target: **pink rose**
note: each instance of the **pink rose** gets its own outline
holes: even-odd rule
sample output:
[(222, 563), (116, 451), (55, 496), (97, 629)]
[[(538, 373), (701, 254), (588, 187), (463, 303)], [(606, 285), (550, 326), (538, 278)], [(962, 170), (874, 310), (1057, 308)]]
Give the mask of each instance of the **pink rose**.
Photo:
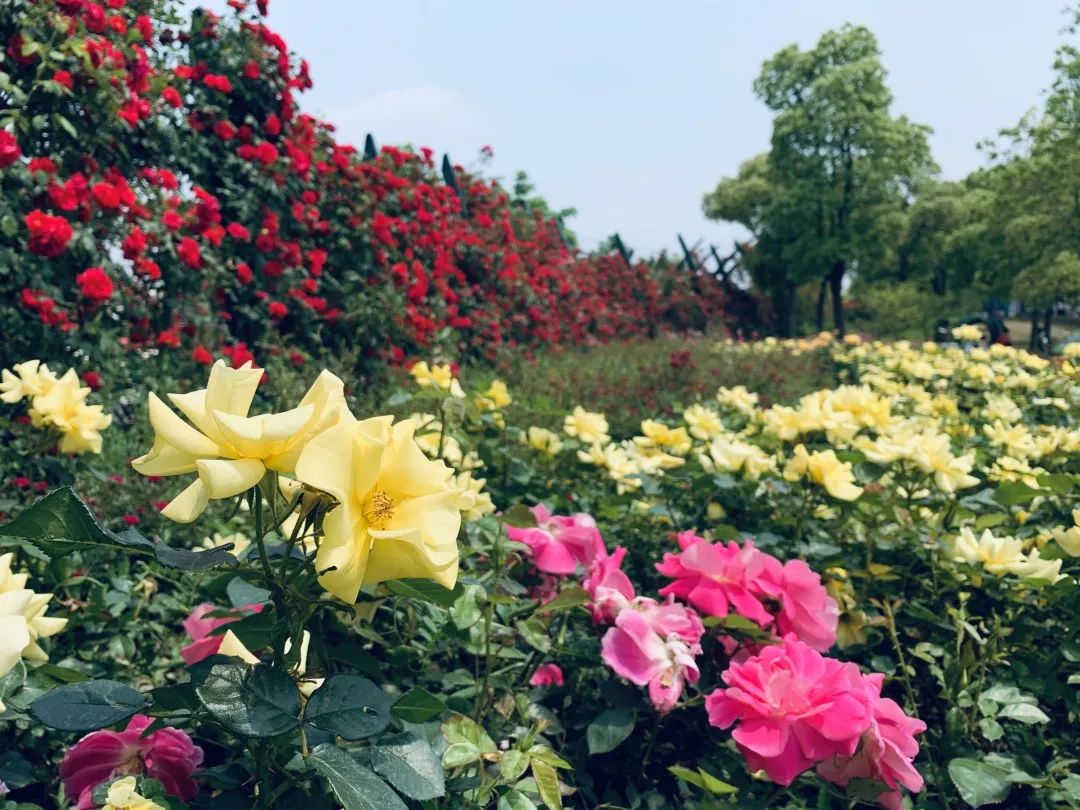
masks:
[(85, 736), (67, 751), (60, 767), (60, 776), (64, 783), (66, 795), (77, 802), (75, 810), (87, 810), (94, 807), (92, 796), (94, 788), (118, 776), (142, 772), (162, 783), (168, 793), (186, 802), (191, 800), (199, 789), (193, 776), (203, 761), (203, 752), (183, 730), (166, 727), (144, 737), (143, 733), (153, 722), (152, 718), (140, 714), (133, 717), (124, 731), (97, 730)]
[(710, 723), (722, 729), (738, 724), (732, 735), (752, 771), (764, 770), (774, 782), (786, 787), (800, 774), (817, 764), (837, 757), (851, 757), (872, 721), (872, 708), (857, 665), (826, 658), (792, 635), (787, 635), (781, 644), (767, 647), (742, 663), (734, 663), (721, 675), (728, 688), (715, 690), (705, 698)]
[(506, 527), (510, 540), (523, 543), (529, 547), (533, 555), (535, 566), (542, 572), (560, 575), (571, 575), (580, 564), (586, 564), (594, 555), (597, 544), (604, 545), (593, 517), (582, 513), (571, 516), (555, 516), (541, 504), (530, 508), (538, 523), (535, 528)]
[(626, 548), (616, 548), (613, 554), (609, 555), (601, 543), (589, 565), (586, 578), (582, 582), (582, 587), (591, 597), (590, 609), (596, 623), (612, 623), (619, 612), (628, 606), (636, 596), (634, 587), (627, 575), (622, 571), (620, 566), (627, 552)]
[(239, 621), (248, 614), (261, 612), (264, 604), (252, 604), (244, 606), (228, 616), (210, 617), (206, 614), (221, 610), (211, 603), (204, 603), (195, 607), (188, 618), (184, 620), (183, 627), (193, 642), (181, 649), (181, 656), (189, 666), (217, 653), (224, 639), (224, 635), (211, 635), (213, 631), (225, 625)]
[(529, 682), (531, 686), (537, 687), (546, 686), (564, 686), (564, 678), (561, 669), (557, 664), (551, 663), (546, 663), (537, 668)]

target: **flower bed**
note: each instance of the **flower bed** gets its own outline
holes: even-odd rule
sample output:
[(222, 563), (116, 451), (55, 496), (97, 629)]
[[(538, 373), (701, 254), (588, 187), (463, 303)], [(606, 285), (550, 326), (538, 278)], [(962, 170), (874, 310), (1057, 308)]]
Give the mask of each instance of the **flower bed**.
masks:
[[(819, 341), (717, 345), (717, 351), (766, 361), (799, 352), (834, 363), (837, 385), (763, 408), (754, 392), (733, 386), (621, 436), (603, 414), (575, 407), (555, 430), (519, 420), (513, 391), (497, 380), (458, 379), (451, 366), (422, 362), (390, 404), (406, 418), (353, 413), (343, 381), (325, 371), (281, 411), (259, 394), (262, 370), (214, 364), (204, 390), (148, 395), (151, 438), (132, 466), (157, 493), (165, 520), (126, 520), (114, 510), (134, 481), (105, 487), (89, 480), (94, 454), (83, 454), (75, 489), (98, 496), (92, 509), (64, 486), (34, 501), (29, 479), (0, 538), (0, 730), (11, 743), (0, 756), (0, 773), (12, 807), (285, 807), (764, 807), (797, 808), (862, 802), (892, 807), (1064, 806), (1077, 801), (1079, 778), (1072, 755), (1080, 665), (1074, 618), (1079, 607), (1078, 370), (1005, 347), (978, 350)], [(8, 371), (0, 384), (6, 408), (38, 414), (16, 429), (18, 447), (51, 447), (69, 436), (61, 416), (91, 408), (91, 392), (32, 362)], [(126, 441), (117, 425), (98, 425), (97, 441)]]

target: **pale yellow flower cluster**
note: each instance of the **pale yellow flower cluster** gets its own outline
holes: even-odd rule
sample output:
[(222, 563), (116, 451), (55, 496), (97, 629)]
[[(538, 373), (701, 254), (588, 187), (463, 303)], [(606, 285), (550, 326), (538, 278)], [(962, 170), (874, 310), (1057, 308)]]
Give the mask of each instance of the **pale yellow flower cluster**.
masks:
[(495, 379), (486, 390), (478, 394), (475, 398), (476, 405), (482, 411), (495, 411), (503, 409), (511, 405), (513, 401), (505, 382)]
[(1060, 579), (1061, 560), (1048, 560), (1040, 557), (1038, 549), (1033, 547), (1025, 552), (1025, 541), (1009, 536), (995, 536), (988, 528), (977, 538), (969, 527), (963, 527), (953, 542), (954, 561), (981, 565), (986, 571), (997, 576), (1009, 574), (1022, 578), (1054, 582)]
[(587, 411), (580, 405), (564, 418), (563, 430), (566, 435), (590, 445), (606, 445), (610, 440), (608, 421), (603, 414)]
[(191, 522), (203, 512), (210, 500), (235, 497), (257, 485), (268, 471), (296, 477), (305, 491), (331, 498), (323, 523), (324, 534), (314, 561), (324, 588), (345, 602), (354, 602), (362, 585), (411, 576), (429, 577), (452, 589), (458, 572), (457, 538), (463, 510), (477, 506), (471, 482), (467, 493), (451, 482), (454, 471), (443, 462), (429, 459), (415, 440), (416, 422), (408, 419), (395, 424), (390, 416), (357, 421), (345, 403), (342, 380), (324, 370), (296, 408), (280, 413), (248, 415), (263, 372), (248, 365), (232, 370), (220, 361), (212, 367), (207, 388), (186, 394), (170, 394), (170, 401), (189, 421), (182, 419), (152, 393), (149, 398), (150, 420), (156, 435), (150, 452), (132, 463), (144, 475), (167, 476), (195, 474), (197, 478), (162, 511), (164, 515), (179, 522)]
[[(0, 555), (0, 677), (13, 670), (20, 659), (35, 661), (47, 661), (47, 655), (37, 642), (58, 633), (67, 625), (67, 619), (47, 616), (45, 612), (53, 595), (48, 593), (37, 593), (27, 587), (29, 577), (28, 573), (17, 573), (12, 569), (13, 553)], [(0, 712), (4, 704), (0, 701)]]
[(832, 497), (846, 501), (855, 501), (863, 492), (863, 488), (855, 485), (851, 462), (841, 462), (831, 450), (809, 452), (804, 445), (800, 444), (794, 448), (793, 455), (783, 470), (783, 476), (786, 480), (794, 482), (805, 478), (815, 484), (822, 486)]
[(951, 335), (956, 340), (964, 342), (978, 342), (982, 340), (983, 334), (979, 326), (974, 324), (965, 324), (951, 329)]
[(758, 407), (759, 398), (757, 394), (750, 392), (745, 386), (740, 385), (732, 387), (720, 387), (716, 393), (715, 398), (720, 405), (747, 415), (753, 415)]
[(422, 387), (432, 387), (446, 392), (456, 398), (464, 398), (465, 394), (460, 384), (454, 375), (452, 367), (448, 364), (434, 364), (430, 366), (424, 360), (414, 364), (410, 369), (410, 373), (418, 385)]
[(708, 472), (741, 473), (746, 480), (757, 481), (763, 474), (775, 471), (777, 464), (776, 458), (768, 454), (757, 446), (741, 440), (733, 435), (727, 434), (715, 438), (705, 446), (704, 451), (698, 454), (697, 458), (703, 469)]
[(642, 475), (661, 476), (664, 471), (682, 466), (686, 460), (655, 447), (644, 447), (632, 440), (617, 443), (609, 443), (605, 445), (593, 444), (586, 450), (579, 450), (577, 454), (579, 461), (606, 469), (610, 478), (616, 482), (617, 490), (620, 494), (640, 487)]
[(545, 428), (531, 425), (522, 436), (522, 440), (532, 448), (548, 456), (555, 456), (563, 449), (563, 442), (557, 433)]
[(89, 405), (86, 401), (91, 392), (90, 388), (81, 385), (77, 372), (72, 368), (59, 378), (38, 360), (30, 360), (0, 371), (0, 400), (11, 405), (26, 399), (30, 401), (29, 416), (33, 425), (40, 428), (54, 428), (62, 434), (58, 448), (60, 452), (73, 455), (101, 452), (103, 440), (100, 432), (111, 426), (112, 416), (104, 414), (102, 405)]
[(1056, 527), (1050, 531), (1054, 540), (1065, 552), (1074, 557), (1080, 557), (1080, 509), (1072, 510), (1073, 526), (1069, 527)]
[(823, 389), (803, 396), (795, 407), (776, 405), (760, 413), (764, 431), (786, 441), (794, 441), (805, 435), (823, 432), (833, 445), (847, 445), (863, 429), (881, 429), (889, 425), (891, 417), (891, 404), (889, 399), (875, 392), (868, 386), (848, 386), (831, 389)]

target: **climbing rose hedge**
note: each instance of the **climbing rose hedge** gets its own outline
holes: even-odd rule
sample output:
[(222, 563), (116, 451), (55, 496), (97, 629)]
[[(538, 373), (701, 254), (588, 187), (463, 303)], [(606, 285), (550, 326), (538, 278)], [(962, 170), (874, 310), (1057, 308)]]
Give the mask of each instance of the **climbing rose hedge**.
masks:
[(213, 354), (231, 356), (236, 364), (286, 344), (296, 364), (312, 356), (350, 356), (356, 371), (443, 351), (454, 356), (492, 356), (501, 344), (530, 347), (622, 337), (658, 327), (700, 327), (722, 312), (722, 290), (714, 280), (665, 263), (629, 265), (619, 254), (588, 256), (565, 245), (556, 222), (515, 204), (497, 183), (456, 168), (447, 176), (436, 168), (434, 153), (386, 147), (367, 155), (336, 139), (334, 126), (301, 112), (297, 96), (312, 86), (308, 63), (291, 55), (283, 38), (264, 23), (268, 3), (231, 2), (235, 13), (226, 19), (200, 9), (188, 15), (164, 0), (16, 0), (0, 5), (0, 276), (0, 325), (13, 353), (62, 359), (82, 350), (93, 356), (105, 346), (180, 353), (205, 363)]

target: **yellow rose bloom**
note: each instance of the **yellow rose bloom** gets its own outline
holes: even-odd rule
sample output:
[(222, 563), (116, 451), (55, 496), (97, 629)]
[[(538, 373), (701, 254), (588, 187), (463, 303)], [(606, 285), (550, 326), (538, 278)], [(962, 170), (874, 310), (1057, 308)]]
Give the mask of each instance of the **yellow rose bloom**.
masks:
[(141, 796), (137, 791), (137, 785), (135, 776), (129, 776), (118, 780), (109, 787), (105, 804), (101, 810), (166, 810), (163, 806)]
[(1056, 543), (1067, 553), (1073, 557), (1080, 557), (1080, 509), (1073, 510), (1072, 514), (1074, 525), (1068, 528), (1059, 527), (1052, 529), (1052, 536)]
[(706, 441), (718, 436), (724, 432), (724, 426), (719, 415), (715, 411), (700, 404), (694, 404), (686, 409), (683, 413), (683, 417), (689, 427), (689, 433), (695, 438)]
[(281, 413), (247, 416), (263, 372), (247, 363), (233, 370), (220, 360), (212, 367), (206, 389), (184, 394), (169, 394), (170, 401), (191, 421), (186, 423), (152, 392), (149, 396), (149, 417), (156, 436), (151, 451), (131, 463), (136, 470), (146, 476), (172, 476), (197, 472), (197, 479), (171, 501), (161, 514), (182, 524), (195, 520), (205, 509), (209, 500), (231, 498), (255, 486), (267, 470), (291, 474), (306, 443), (326, 428), (344, 421), (355, 421), (345, 404), (342, 381), (328, 371), (323, 371), (296, 408)]
[(4, 369), (0, 374), (0, 401), (10, 404), (18, 403), (25, 398), (31, 398), (42, 395), (57, 382), (57, 378), (47, 367), (35, 359), (14, 365), (11, 370)]
[(488, 411), (493, 410), (499, 410), (508, 407), (512, 402), (512, 398), (509, 393), (507, 386), (503, 381), (496, 379), (490, 385), (487, 390), (476, 396), (476, 403), (480, 410)]
[(685, 455), (690, 449), (693, 443), (685, 427), (671, 428), (655, 420), (644, 420), (641, 424), (643, 436), (635, 437), (634, 442), (642, 448), (657, 448), (668, 450), (677, 455)]
[(410, 373), (420, 387), (433, 387), (447, 392), (456, 398), (464, 398), (465, 394), (459, 383), (453, 374), (452, 367), (448, 364), (436, 364), (429, 367), (425, 361), (416, 362), (410, 369)]
[(565, 416), (563, 430), (569, 436), (578, 439), (588, 444), (595, 444), (604, 445), (610, 441), (608, 422), (602, 413), (588, 412), (580, 405), (575, 407), (571, 414)]
[(808, 452), (804, 445), (800, 444), (794, 448), (794, 455), (785, 467), (783, 475), (787, 481), (797, 481), (804, 477), (821, 486), (834, 498), (847, 501), (854, 501), (863, 493), (863, 489), (855, 485), (851, 463), (839, 461), (833, 450)]
[(1022, 561), (1023, 551), (1023, 541), (1008, 536), (996, 537), (988, 528), (977, 539), (969, 527), (963, 527), (953, 542), (954, 559), (958, 562), (980, 563), (989, 572), (998, 575), (1008, 573), (1011, 567)]
[(553, 456), (559, 453), (563, 446), (562, 441), (558, 435), (552, 431), (545, 428), (534, 426), (530, 426), (523, 437), (526, 443), (531, 447), (549, 456)]
[[(46, 616), (45, 611), (53, 594), (39, 594), (27, 587), (28, 573), (14, 573), (12, 567), (13, 553), (0, 555), (0, 677), (11, 671), (21, 659), (43, 662), (47, 660), (47, 655), (38, 644), (39, 640), (59, 633), (67, 625), (67, 619)], [(0, 701), (0, 712), (5, 709)]]
[(404, 577), (430, 578), (451, 589), (455, 584), (458, 571), (457, 537), (461, 522), (462, 493), (450, 485), (451, 469), (442, 462), (428, 459), (413, 439), (415, 424), (411, 419), (394, 424), (392, 416), (336, 424), (307, 443), (296, 466), (296, 477), (307, 486), (330, 494), (338, 501), (324, 519), (324, 533), (315, 562), (323, 588), (349, 604), (355, 602), (361, 586)]
[(86, 400), (91, 392), (90, 388), (81, 386), (79, 378), (74, 369), (70, 369), (58, 380), (45, 370), (44, 374), (39, 372), (36, 388), (38, 392), (33, 395), (32, 406), (28, 412), (32, 424), (37, 427), (53, 427), (63, 434), (58, 449), (66, 454), (101, 453), (102, 439), (100, 432), (111, 425), (112, 417), (103, 413), (102, 405), (87, 405)]

